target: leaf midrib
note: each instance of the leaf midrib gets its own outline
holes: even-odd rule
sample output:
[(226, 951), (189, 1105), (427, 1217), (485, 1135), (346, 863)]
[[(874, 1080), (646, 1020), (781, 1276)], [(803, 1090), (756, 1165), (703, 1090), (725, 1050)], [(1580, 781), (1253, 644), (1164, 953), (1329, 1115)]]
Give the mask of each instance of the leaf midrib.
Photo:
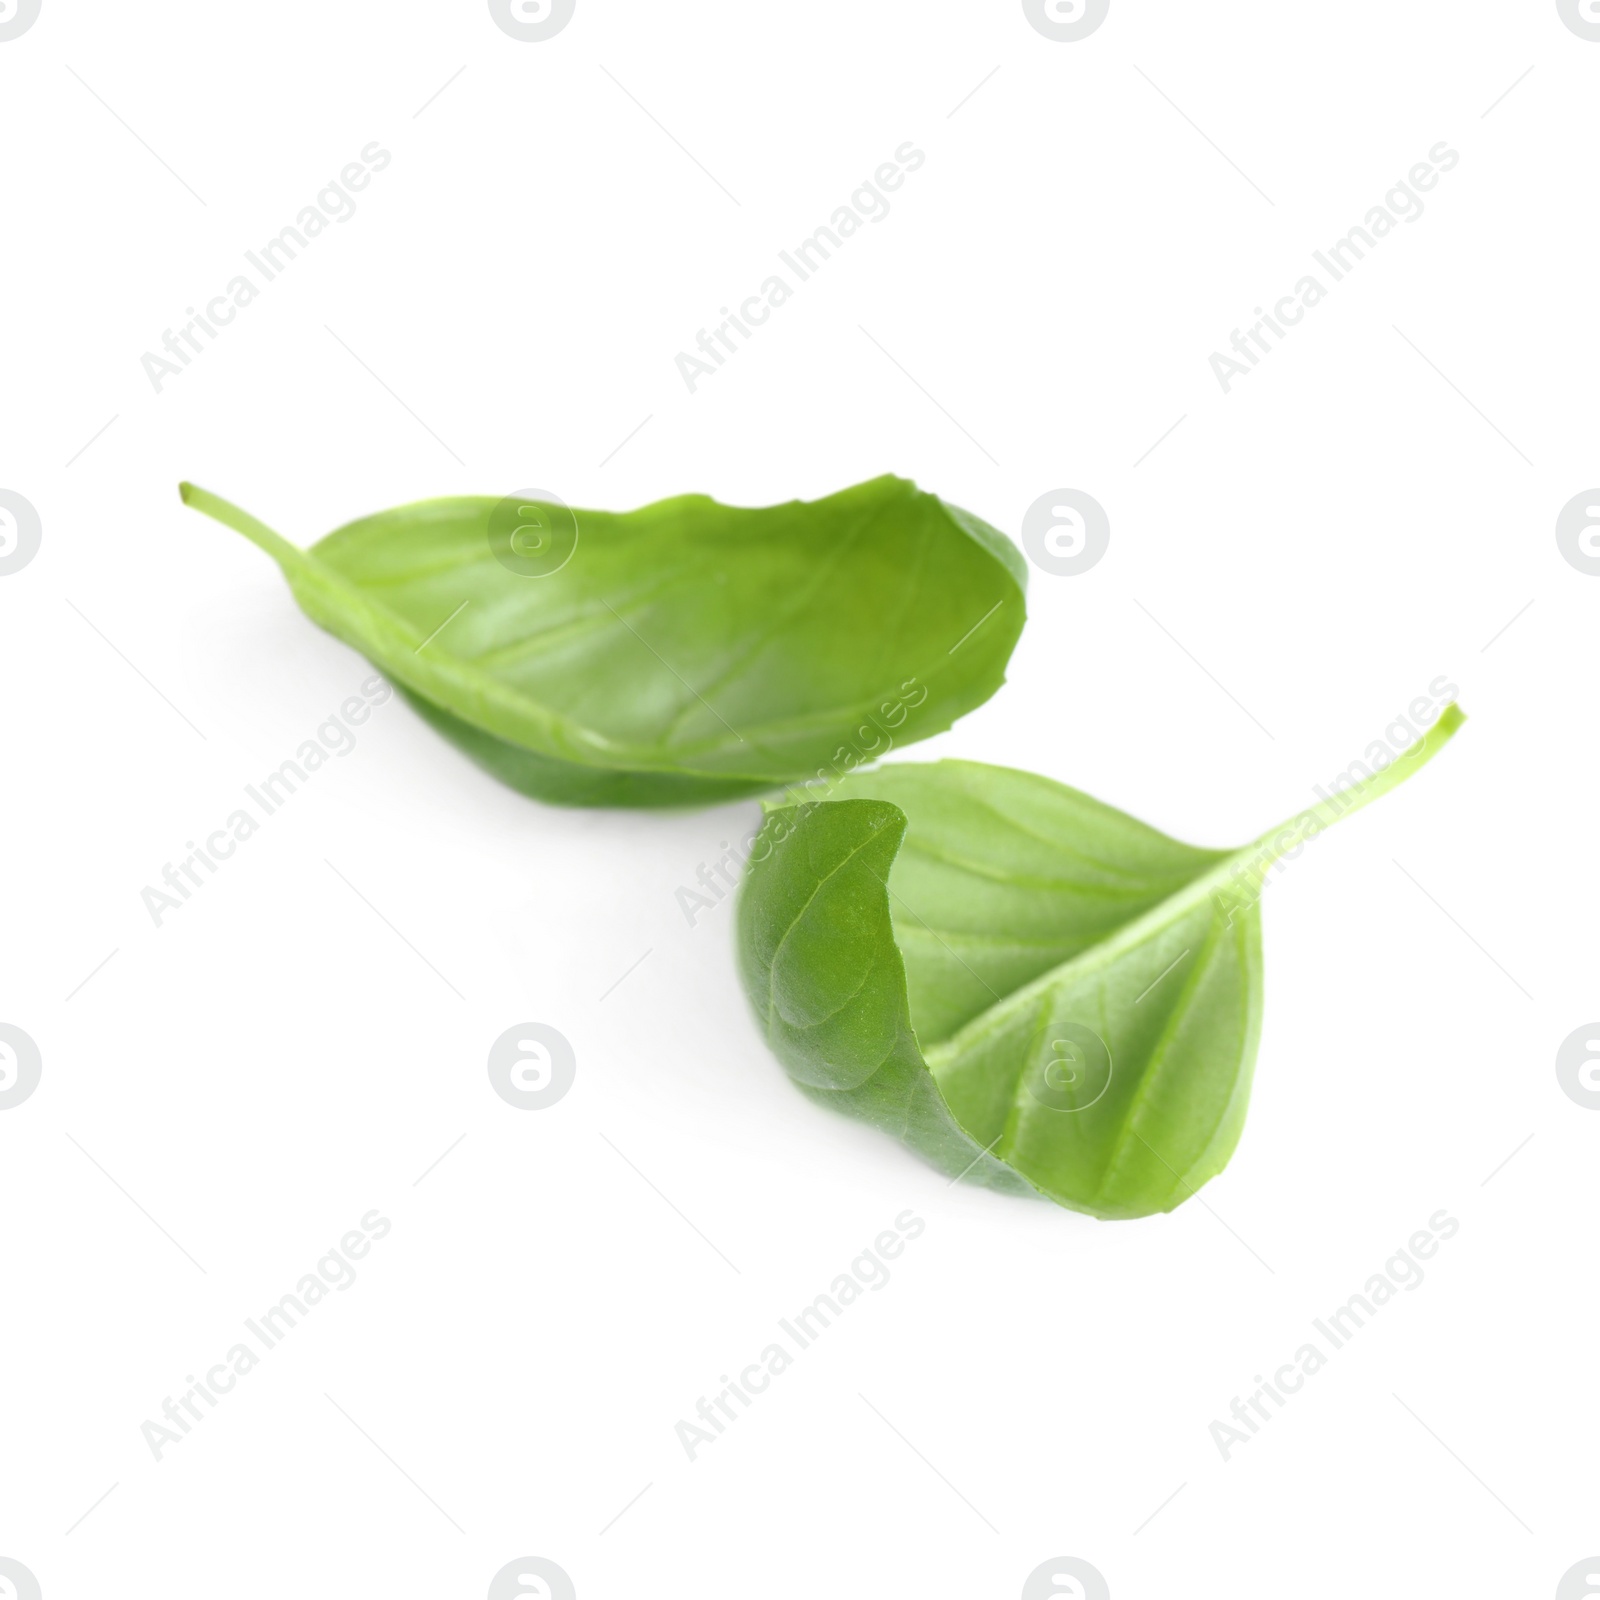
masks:
[(1253, 854), (1258, 847), (1251, 845), (1230, 852), (1211, 868), (1101, 941), (1054, 966), (985, 1009), (954, 1034), (923, 1049), (924, 1060), (937, 1079), (939, 1069), (968, 1050), (978, 1046), (1041, 995), (1068, 977), (1076, 979), (1109, 965), (1156, 934), (1222, 886), (1239, 862)]

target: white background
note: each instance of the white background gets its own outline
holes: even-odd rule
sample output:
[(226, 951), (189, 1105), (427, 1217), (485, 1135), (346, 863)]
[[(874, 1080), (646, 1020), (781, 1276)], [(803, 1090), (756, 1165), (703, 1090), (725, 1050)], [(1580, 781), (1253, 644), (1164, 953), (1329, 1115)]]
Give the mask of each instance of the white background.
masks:
[[(479, 1595), (514, 1556), (558, 1561), (582, 1596), (1003, 1596), (1055, 1555), (1092, 1561), (1116, 1598), (1555, 1593), (1562, 1572), (1595, 1552), (1595, 1114), (1560, 1092), (1556, 1046), (1595, 1015), (1596, 581), (1561, 559), (1555, 515), (1599, 477), (1594, 197), (1600, 57), (1548, 4), (1114, 4), (1091, 39), (1051, 43), (1014, 4), (585, 0), (557, 39), (516, 43), (482, 5), (45, 3), (37, 25), (0, 49), (5, 244), (0, 482), (39, 508), (41, 553), (0, 585), (5, 712), (0, 1017), (39, 1042), (43, 1083), (0, 1121), (0, 1554), (26, 1564), (49, 1600), (81, 1595)], [(139, 893), (313, 732), (369, 669), (303, 618), (262, 554), (177, 501), (188, 476), (305, 544), (352, 516), (428, 495), (548, 486), (576, 505), (623, 508), (691, 489), (743, 504), (815, 495), (898, 471), (1008, 530), (1051, 488), (1090, 492), (1111, 516), (1110, 554), (1084, 577), (1032, 573), (1030, 621), (999, 696), (915, 757), (956, 754), (1044, 771), (1200, 844), (1239, 843), (1300, 808), (1441, 673), (1458, 683), (1467, 726), (1408, 786), (1311, 848), (1267, 895), (1267, 1017), (1249, 1123), (1230, 1168), (1173, 1216), (1115, 1224), (947, 1184), (888, 1139), (805, 1101), (762, 1045), (735, 981), (729, 903), (687, 926), (673, 893), (758, 816), (755, 804), (674, 815), (553, 810), (498, 787), (394, 702), (158, 930)], [(928, 154), (892, 204), (693, 396), (672, 361), (908, 138)], [(692, 1465), (673, 1429), (908, 1206), (927, 1222), (896, 1268)], [(139, 1430), (374, 1206), (394, 1223), (361, 1268), (158, 1464)], [(358, 202), (158, 396), (139, 362), (373, 139), (394, 156)], [(1444, 139), (1460, 166), (1228, 396), (1207, 359)], [(1267, 1427), (1225, 1464), (1207, 1430), (1442, 1207), (1461, 1232)], [(559, 1027), (578, 1052), (573, 1092), (543, 1113), (504, 1105), (484, 1071), (493, 1038), (526, 1019)]]

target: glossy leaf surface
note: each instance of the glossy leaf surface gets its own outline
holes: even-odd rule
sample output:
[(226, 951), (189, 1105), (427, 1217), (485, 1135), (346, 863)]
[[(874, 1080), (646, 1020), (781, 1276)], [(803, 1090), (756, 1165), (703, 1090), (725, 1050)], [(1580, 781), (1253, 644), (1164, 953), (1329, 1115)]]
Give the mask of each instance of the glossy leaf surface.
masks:
[[(243, 533), (276, 559), (305, 613), (386, 672), (434, 727), (522, 793), (567, 804), (656, 806), (726, 800), (804, 780), (940, 732), (997, 690), (1024, 620), (1025, 562), (996, 530), (903, 480), (885, 476), (818, 501), (742, 510), (691, 494), (625, 513), (575, 512), (554, 504), (462, 498), (426, 502), (360, 519), (303, 551), (228, 502), (184, 484), (184, 501)], [(571, 541), (545, 572), (513, 555), (506, 509)]]
[(751, 859), (738, 913), (741, 974), (770, 1046), (809, 1094), (893, 1133), (951, 1175), (1016, 1192), (1036, 1191), (1067, 1207), (1113, 1219), (1171, 1210), (1226, 1166), (1243, 1128), (1262, 1015), (1261, 889), (1272, 867), (1340, 818), (1398, 785), (1443, 745), (1463, 719), (1452, 703), (1425, 737), (1394, 763), (1238, 851), (1202, 850), (1180, 843), (1073, 789), (1024, 772), (963, 762), (894, 765), (846, 778), (819, 801), (800, 796), (773, 807)]

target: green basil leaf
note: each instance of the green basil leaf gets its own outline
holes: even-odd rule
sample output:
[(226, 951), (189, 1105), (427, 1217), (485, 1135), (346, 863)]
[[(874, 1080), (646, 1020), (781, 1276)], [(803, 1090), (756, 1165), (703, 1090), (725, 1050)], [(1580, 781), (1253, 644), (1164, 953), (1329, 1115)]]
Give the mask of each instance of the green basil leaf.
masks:
[(1259, 899), (1270, 869), (1340, 818), (1393, 788), (1429, 759), (1464, 720), (1455, 705), (1401, 758), (1238, 851), (1191, 848), (1068, 787), (1025, 772), (958, 761), (894, 765), (848, 776), (819, 801), (800, 793), (770, 807), (741, 891), (738, 938), (743, 982), (772, 1049), (806, 1093), (894, 1134), (946, 1172), (1013, 1192), (1037, 1191), (1064, 1206), (1109, 1219), (1171, 1210), (1224, 1168), (1243, 1128), (1260, 1027), (1263, 991)]
[(481, 497), (428, 501), (357, 520), (303, 551), (220, 498), (185, 483), (183, 500), (244, 534), (276, 559), (306, 615), (382, 669), (438, 731), (519, 792), (566, 804), (659, 806), (733, 799), (876, 760), (891, 748), (941, 732), (996, 691), (1024, 621), (1025, 561), (995, 529), (903, 480), (886, 476), (814, 502), (741, 510), (692, 494), (624, 513), (582, 512), (535, 500), (536, 516), (574, 540), (557, 570), (534, 573), (509, 542), (520, 504)]

